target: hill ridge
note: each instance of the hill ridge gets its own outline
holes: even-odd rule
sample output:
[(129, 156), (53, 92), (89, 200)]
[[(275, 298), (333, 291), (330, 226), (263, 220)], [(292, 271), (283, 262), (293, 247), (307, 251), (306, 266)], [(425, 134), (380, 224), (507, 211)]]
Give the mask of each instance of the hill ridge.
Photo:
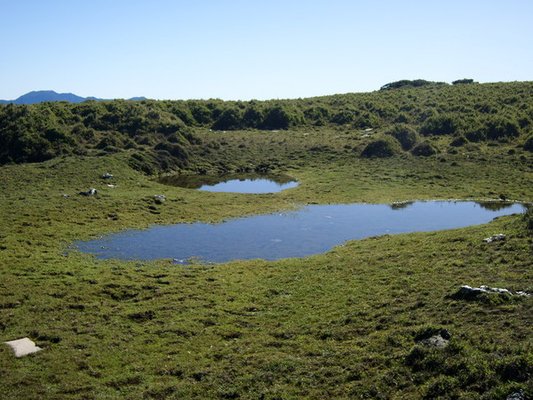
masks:
[[(11, 100), (0, 100), (0, 104), (34, 104), (53, 101), (53, 102), (60, 101), (65, 101), (71, 103), (79, 103), (90, 100), (97, 101), (106, 101), (112, 99), (104, 99), (90, 96), (86, 97), (79, 96), (73, 93), (59, 93), (52, 90), (37, 90), (35, 91), (31, 91), (22, 95), (15, 99)], [(126, 100), (133, 101), (147, 100), (145, 97), (134, 97)]]

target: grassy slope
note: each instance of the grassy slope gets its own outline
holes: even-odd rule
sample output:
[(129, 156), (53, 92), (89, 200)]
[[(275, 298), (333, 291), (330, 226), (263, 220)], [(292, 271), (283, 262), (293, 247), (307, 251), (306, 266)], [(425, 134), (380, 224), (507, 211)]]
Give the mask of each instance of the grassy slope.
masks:
[[(425, 159), (398, 157), (387, 160), (361, 160), (353, 155), (361, 139), (343, 131), (294, 132), (203, 134), (204, 141), (220, 142), (215, 152), (222, 167), (237, 167), (262, 160), (302, 180), (299, 188), (274, 195), (241, 195), (206, 193), (163, 186), (128, 168), (126, 154), (96, 158), (71, 158), (0, 168), (0, 340), (29, 336), (46, 349), (37, 355), (16, 360), (4, 346), (0, 347), (0, 386), (3, 398), (301, 398), (418, 398), (422, 397), (501, 398), (514, 389), (531, 386), (531, 299), (484, 303), (455, 301), (447, 298), (461, 284), (493, 286), (532, 290), (531, 243), (519, 216), (499, 219), (487, 225), (442, 232), (380, 237), (349, 243), (321, 256), (272, 262), (250, 261), (211, 266), (178, 267), (167, 262), (136, 262), (98, 261), (82, 254), (63, 252), (71, 241), (125, 228), (195, 220), (216, 221), (238, 215), (288, 208), (311, 202), (384, 202), (422, 198), (497, 198), (500, 194), (527, 202), (533, 199), (530, 159), (521, 154), (508, 155), (505, 146)], [(445, 351), (414, 351), (416, 334), (428, 327), (447, 328), (452, 334), (451, 344)], [(480, 239), (498, 232), (508, 233), (510, 240), (487, 246)], [(117, 188), (108, 188), (98, 176), (107, 171), (114, 173)], [(77, 197), (76, 192), (95, 186), (101, 191), (97, 198)], [(154, 209), (151, 196), (162, 192), (169, 200)]]

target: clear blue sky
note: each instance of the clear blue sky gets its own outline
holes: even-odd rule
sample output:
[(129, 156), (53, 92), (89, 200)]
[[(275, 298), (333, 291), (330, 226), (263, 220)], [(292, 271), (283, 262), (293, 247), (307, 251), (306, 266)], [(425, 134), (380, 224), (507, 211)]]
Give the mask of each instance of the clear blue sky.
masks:
[(371, 91), (390, 81), (418, 78), (450, 82), (467, 76), (481, 82), (533, 80), (533, 0), (523, 0), (262, 0), (0, 0), (0, 26), (2, 37), (0, 56), (0, 98), (12, 99), (31, 90), (46, 89), (107, 98), (124, 98), (139, 96), (162, 99), (212, 98), (241, 99), (295, 98), (338, 93)]

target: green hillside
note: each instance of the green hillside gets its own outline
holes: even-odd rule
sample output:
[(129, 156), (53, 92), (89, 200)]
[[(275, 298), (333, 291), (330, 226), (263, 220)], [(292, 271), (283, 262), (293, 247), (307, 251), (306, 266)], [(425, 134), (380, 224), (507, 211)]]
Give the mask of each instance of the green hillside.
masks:
[[(435, 232), (380, 236), (347, 243), (321, 255), (275, 261), (251, 260), (219, 264), (175, 265), (171, 260), (143, 261), (99, 260), (71, 249), (72, 242), (126, 229), (185, 222), (217, 222), (235, 217), (292, 209), (308, 204), (368, 202), (389, 203), (421, 199), (471, 199), (504, 208), (506, 201), (533, 202), (533, 82), (481, 84), (465, 81), (448, 84), (402, 80), (374, 92), (291, 100), (232, 102), (218, 100), (58, 103), (0, 106), (0, 342), (28, 337), (45, 350), (17, 360), (6, 346), (0, 346), (0, 398), (5, 399), (353, 399), (504, 399), (514, 392), (533, 397), (532, 297), (492, 293), (469, 299), (456, 294), (461, 285), (488, 286), (533, 294), (533, 212), (499, 218), (485, 225)], [(299, 187), (275, 194), (210, 193), (160, 184), (160, 176), (174, 173), (212, 175), (240, 172), (282, 172), (300, 181)], [(436, 334), (447, 336), (447, 347), (428, 346), (425, 341)], [(499, 232), (507, 235), (504, 241), (487, 244), (481, 240)], [(98, 189), (95, 197), (77, 194), (90, 188)], [(156, 194), (166, 195), (164, 204), (153, 201)]]

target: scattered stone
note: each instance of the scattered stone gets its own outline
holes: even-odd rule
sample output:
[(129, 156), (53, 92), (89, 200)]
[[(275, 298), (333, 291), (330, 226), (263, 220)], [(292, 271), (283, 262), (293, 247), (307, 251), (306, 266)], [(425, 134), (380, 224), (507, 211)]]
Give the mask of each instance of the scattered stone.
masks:
[(97, 190), (95, 188), (91, 188), (87, 191), (85, 191), (79, 192), (80, 195), (87, 196), (93, 196), (97, 194)]
[(107, 187), (111, 188), (115, 188), (117, 186), (113, 184), (107, 184)]
[(107, 172), (106, 173), (102, 175), (102, 179), (109, 179), (113, 178), (113, 175)]
[(10, 348), (11, 347), (15, 354), (15, 357), (19, 358), (42, 350), (42, 348), (36, 346), (34, 342), (27, 337), (11, 341), (5, 342)]
[(67, 194), (63, 194), (62, 197), (64, 198), (68, 198), (71, 196)]
[(532, 295), (531, 294), (525, 291), (517, 291), (515, 294), (515, 295), (520, 296), (528, 297)]
[(166, 200), (166, 196), (164, 195), (154, 195), (154, 200), (156, 204), (161, 204), (165, 202)]
[(488, 243), (490, 243), (494, 241), (502, 241), (506, 239), (506, 235), (500, 233), (487, 238), (483, 239), (483, 242)]
[(368, 128), (364, 129), (364, 132), (369, 132), (373, 131), (373, 128)]
[(506, 398), (506, 400), (526, 400), (526, 398), (525, 394), (523, 390), (520, 390), (518, 391), (508, 395)]

